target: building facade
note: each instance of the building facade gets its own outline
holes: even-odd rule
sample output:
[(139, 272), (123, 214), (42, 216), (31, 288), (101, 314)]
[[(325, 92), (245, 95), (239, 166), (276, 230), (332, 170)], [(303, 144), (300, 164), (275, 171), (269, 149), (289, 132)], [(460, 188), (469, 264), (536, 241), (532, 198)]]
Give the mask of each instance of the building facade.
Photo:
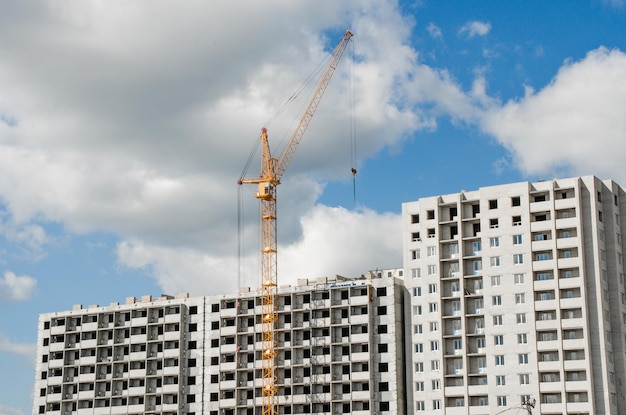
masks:
[(534, 414), (626, 414), (625, 381), (626, 304), (624, 274), (626, 194), (615, 182), (588, 177), (487, 187), (474, 191), (426, 198), (403, 204), (403, 242), (405, 281), (410, 297), (411, 329), (408, 335), (411, 385), (406, 385), (409, 413), (492, 414), (511, 408), (534, 404)]
[[(33, 414), (170, 414), (249, 415), (261, 413), (261, 322), (259, 293), (243, 290), (239, 294), (210, 297), (166, 296), (158, 297), (128, 298), (124, 304), (115, 303), (108, 306), (76, 306), (70, 311), (40, 315)], [(360, 415), (375, 413), (405, 414), (404, 305), (408, 298), (401, 279), (393, 277), (402, 270), (371, 273), (358, 279), (322, 279), (312, 282), (301, 280), (298, 285), (281, 287), (278, 294), (277, 379), (279, 386), (279, 414), (324, 413), (350, 413)]]

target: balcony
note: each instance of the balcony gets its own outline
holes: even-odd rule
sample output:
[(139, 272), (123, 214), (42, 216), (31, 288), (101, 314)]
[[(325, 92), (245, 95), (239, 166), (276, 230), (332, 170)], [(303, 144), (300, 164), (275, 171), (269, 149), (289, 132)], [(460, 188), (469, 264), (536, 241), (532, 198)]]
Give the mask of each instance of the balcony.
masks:
[(561, 238), (557, 239), (557, 246), (556, 244), (557, 249), (577, 248), (578, 246), (578, 238), (574, 236), (573, 237), (563, 238)]
[(579, 308), (583, 306), (583, 304), (582, 297), (577, 297), (575, 298), (569, 298), (561, 299), (560, 302), (561, 308), (565, 309), (570, 308)]
[(566, 218), (556, 219), (555, 224), (557, 229), (574, 228), (578, 227), (578, 218), (576, 217), (569, 217), (571, 218)]
[[(232, 336), (236, 335), (237, 331), (237, 329), (236, 325), (231, 325), (233, 326), (225, 326), (221, 327), (220, 331), (220, 335), (223, 336)], [(168, 339), (171, 340), (175, 340), (179, 338), (180, 338), (180, 332), (174, 332), (176, 333), (176, 337)], [(167, 337), (166, 340), (168, 340)]]
[[(488, 393), (488, 385), (486, 384), (484, 385), (469, 385), (468, 388), (468, 394), (471, 396), (487, 395)], [(488, 406), (484, 408), (488, 410)]]
[(179, 331), (168, 331), (170, 332), (165, 332), (163, 338), (166, 341), (176, 340), (180, 340), (181, 336), (182, 333)]
[(368, 305), (369, 303), (369, 297), (365, 295), (361, 295), (363, 296), (354, 296), (350, 297), (350, 305)]
[(447, 415), (466, 415), (467, 413), (467, 408), (464, 406), (454, 407), (450, 406), (446, 406), (445, 413)]
[(540, 403), (539, 413), (543, 414), (544, 413), (562, 413), (563, 411), (563, 407), (562, 403)]
[(559, 328), (559, 320), (553, 319), (551, 320), (536, 320), (536, 329), (539, 330), (555, 329)]
[(583, 359), (579, 359), (581, 360), (567, 360), (563, 362), (563, 366), (565, 370), (585, 370), (587, 365), (587, 360)]
[(565, 385), (566, 391), (571, 392), (585, 392), (589, 391), (591, 386), (589, 382), (585, 380), (583, 381), (566, 381)]
[(548, 200), (544, 200), (546, 201), (531, 202), (530, 205), (530, 213), (546, 212), (551, 210), (552, 206), (552, 201)]
[(555, 350), (559, 348), (560, 342), (557, 340), (552, 340), (550, 341), (538, 341), (537, 344), (537, 351), (544, 351)]
[(554, 200), (554, 206), (555, 210), (559, 210), (571, 208), (576, 208), (576, 200), (577, 199), (572, 196), (565, 199), (560, 198)]
[(82, 332), (96, 331), (98, 327), (98, 326), (96, 322), (88, 322), (82, 324)]
[(551, 231), (552, 227), (552, 221), (548, 220), (544, 221), (537, 221), (531, 222), (530, 227), (531, 232), (550, 231)]
[(351, 375), (351, 379), (354, 381), (362, 381), (369, 380), (370, 375), (369, 371), (362, 371), (360, 372), (352, 372)]
[(570, 402), (566, 404), (567, 412), (568, 413), (572, 414), (581, 413), (592, 413), (593, 409), (589, 402)]
[(177, 314), (173, 313), (174, 314), (169, 314), (165, 315), (164, 320), (165, 323), (180, 323), (181, 321), (181, 314)]
[(559, 371), (561, 367), (561, 363), (558, 359), (553, 361), (539, 361), (538, 363), (538, 367), (539, 371)]
[(465, 387), (463, 386), (449, 386), (444, 388), (444, 392), (445, 396), (463, 396), (465, 393)]
[(531, 246), (533, 251), (547, 251), (552, 249), (553, 247), (553, 243), (554, 241), (550, 239), (546, 240), (541, 240), (537, 241), (535, 240), (531, 242)]
[(469, 409), (469, 415), (488, 415), (490, 414), (489, 410), (489, 406), (485, 405), (486, 406), (470, 406)]
[(587, 344), (586, 343), (586, 339), (580, 338), (582, 339), (564, 339), (563, 342), (563, 349), (568, 350), (582, 349), (586, 348)]
[(552, 382), (540, 382), (539, 387), (540, 392), (543, 393), (554, 393), (559, 392), (561, 391), (562, 383), (561, 381), (556, 381), (556, 380)]
[(581, 318), (570, 318), (568, 319), (562, 319), (561, 321), (561, 325), (563, 329), (570, 329), (583, 328), (583, 319)]

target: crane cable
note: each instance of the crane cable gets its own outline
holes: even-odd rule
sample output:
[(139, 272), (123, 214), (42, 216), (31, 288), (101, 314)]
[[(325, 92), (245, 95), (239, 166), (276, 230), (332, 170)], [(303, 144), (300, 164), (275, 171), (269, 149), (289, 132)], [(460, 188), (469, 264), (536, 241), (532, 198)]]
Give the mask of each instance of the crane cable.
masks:
[[(243, 212), (243, 191), (242, 182), (247, 175), (250, 167), (258, 151), (260, 140), (257, 139), (247, 159), (238, 181), (239, 189), (237, 199), (237, 245), (238, 267), (238, 291), (242, 286), (242, 263), (244, 239)], [(287, 99), (277, 111), (265, 124), (266, 128), (274, 121), (298, 98), (303, 91), (310, 87), (314, 80), (318, 78), (320, 73), (327, 65), (332, 56), (325, 56), (318, 64), (302, 83)]]
[(351, 59), (349, 60), (350, 64), (350, 142), (351, 169), (353, 190), (353, 202), (356, 206), (357, 201), (356, 190), (356, 179), (357, 171), (356, 167), (357, 161), (357, 146), (356, 123), (355, 95), (354, 80), (354, 46), (351, 41), (350, 50)]

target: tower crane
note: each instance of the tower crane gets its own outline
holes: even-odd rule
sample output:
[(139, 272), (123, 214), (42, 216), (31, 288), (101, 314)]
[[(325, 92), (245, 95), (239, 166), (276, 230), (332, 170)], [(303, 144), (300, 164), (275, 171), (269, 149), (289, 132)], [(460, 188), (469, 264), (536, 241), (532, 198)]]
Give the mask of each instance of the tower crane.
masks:
[(276, 324), (278, 319), (277, 310), (277, 239), (276, 186), (280, 184), (283, 174), (291, 161), (300, 142), (309, 125), (314, 114), (326, 90), (338, 64), (353, 34), (350, 30), (347, 30), (336, 47), (326, 68), (314, 91), (313, 95), (305, 111), (280, 158), (272, 157), (268, 140), (267, 129), (263, 127), (260, 137), (262, 147), (260, 175), (256, 178), (240, 178), (238, 184), (258, 184), (258, 190), (255, 196), (260, 203), (261, 282), (262, 344), (262, 415), (278, 415), (278, 389), (276, 375)]

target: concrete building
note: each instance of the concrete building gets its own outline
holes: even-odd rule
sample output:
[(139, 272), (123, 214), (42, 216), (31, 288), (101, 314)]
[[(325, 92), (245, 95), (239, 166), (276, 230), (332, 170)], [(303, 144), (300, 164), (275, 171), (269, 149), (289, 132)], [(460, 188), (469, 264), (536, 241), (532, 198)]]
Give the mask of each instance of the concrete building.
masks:
[(533, 183), (527, 182), (482, 188), (478, 190), (427, 198), (403, 204), (403, 239), (405, 282), (410, 294), (411, 332), (407, 337), (410, 347), (410, 383), (407, 387), (408, 413), (493, 414), (536, 400), (534, 414), (626, 414), (625, 381), (626, 304), (624, 274), (626, 194), (616, 183), (590, 176)]
[[(243, 290), (238, 294), (212, 297), (164, 296), (160, 297), (128, 298), (124, 304), (115, 303), (108, 306), (76, 306), (69, 311), (40, 315), (33, 414), (169, 414), (248, 415), (261, 413), (261, 321), (259, 293)], [(325, 413), (349, 413), (360, 415), (375, 413), (405, 414), (404, 304), (408, 298), (401, 279), (394, 277), (403, 270), (370, 273), (358, 279), (323, 279), (312, 282), (301, 280), (297, 286), (279, 288), (278, 357), (279, 413), (284, 414)]]

